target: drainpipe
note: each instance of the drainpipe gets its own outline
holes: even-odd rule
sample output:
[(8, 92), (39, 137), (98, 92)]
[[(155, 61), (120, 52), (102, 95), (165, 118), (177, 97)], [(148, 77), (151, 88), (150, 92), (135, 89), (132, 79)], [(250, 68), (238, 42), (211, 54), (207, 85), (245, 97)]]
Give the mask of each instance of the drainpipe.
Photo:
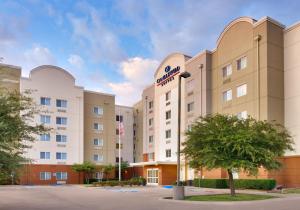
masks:
[(259, 46), (259, 42), (261, 39), (261, 35), (257, 34), (259, 35), (255, 36), (254, 40), (256, 41), (257, 47), (256, 45), (257, 50), (256, 55), (257, 53), (257, 93), (258, 97), (257, 110), (257, 119), (260, 120), (260, 61)]
[(202, 64), (199, 65), (200, 71), (201, 82), (200, 86), (201, 84), (200, 91), (200, 95), (201, 93), (200, 98), (200, 102), (201, 100), (200, 107), (200, 114), (202, 117), (203, 111), (203, 103), (202, 105), (203, 101), (203, 84), (202, 86), (203, 80), (203, 69), (204, 65)]
[(146, 128), (145, 132), (146, 140), (145, 144), (146, 146), (147, 162), (149, 161), (149, 144), (148, 129), (148, 116), (147, 118), (148, 114), (148, 96), (146, 96), (145, 99), (145, 112), (146, 110), (145, 117), (145, 128)]

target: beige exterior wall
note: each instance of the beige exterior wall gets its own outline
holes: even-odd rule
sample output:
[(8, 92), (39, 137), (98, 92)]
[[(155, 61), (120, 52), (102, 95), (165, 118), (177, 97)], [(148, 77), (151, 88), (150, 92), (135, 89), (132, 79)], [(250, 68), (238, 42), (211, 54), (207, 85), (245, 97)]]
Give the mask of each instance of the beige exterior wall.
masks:
[[(155, 144), (155, 136), (154, 131), (155, 133), (155, 126), (154, 128), (155, 122), (154, 117), (155, 111), (155, 107), (154, 88), (154, 84), (145, 89), (143, 92), (142, 96), (143, 116), (143, 160), (152, 160), (156, 159), (155, 156), (155, 150), (154, 146)], [(153, 118), (153, 125), (149, 126), (149, 120)], [(153, 136), (153, 143), (149, 142), (149, 136)], [(150, 108), (149, 104), (152, 103), (153, 106)], [(151, 154), (153, 155), (148, 155)]]
[(143, 160), (143, 105), (142, 101), (137, 102), (139, 103), (134, 104), (133, 108), (134, 122), (133, 128), (134, 130), (133, 139), (134, 137), (134, 148), (133, 152), (134, 160), (133, 162), (142, 162)]
[(294, 138), (295, 144), (295, 151), (287, 154), (288, 155), (300, 155), (300, 82), (299, 84), (300, 76), (300, 61), (299, 57), (300, 53), (300, 25), (296, 24), (285, 31), (284, 38), (284, 84), (285, 106), (285, 125), (289, 130)]
[[(284, 105), (283, 84), (283, 27), (272, 20), (267, 18), (256, 21), (249, 18), (240, 18), (228, 25), (220, 36), (216, 50), (212, 54), (212, 109), (213, 113), (221, 113), (236, 114), (243, 111), (247, 111), (247, 114), (258, 119), (265, 120), (275, 120), (279, 123), (283, 124), (284, 120), (284, 114), (283, 109)], [(245, 55), (247, 62), (246, 68), (237, 71), (237, 60)], [(243, 84), (247, 84), (247, 94), (241, 97), (237, 97), (237, 87)], [(228, 77), (224, 78), (222, 74), (222, 67), (232, 64), (232, 75)], [(224, 102), (222, 98), (222, 93), (228, 89), (232, 89), (232, 100)], [(258, 34), (261, 37), (259, 43), (259, 54), (257, 54), (257, 42), (255, 39)], [(258, 70), (260, 79), (258, 87)], [(257, 67), (259, 61), (259, 70)]]
[(0, 88), (7, 89), (8, 91), (12, 91), (16, 90), (19, 91), (20, 89), (20, 83), (21, 71), (21, 67), (14, 66), (0, 63)]
[[(89, 91), (84, 91), (84, 160), (87, 161), (93, 162), (98, 165), (102, 165), (113, 164), (115, 163), (115, 143), (114, 145), (115, 137), (115, 96), (107, 94)], [(94, 129), (94, 123), (98, 123), (104, 129), (98, 130)], [(103, 111), (99, 114), (96, 114), (94, 111), (95, 106), (96, 107)], [(94, 140), (98, 138), (101, 143), (100, 145), (95, 145)], [(98, 160), (93, 157), (96, 155), (98, 155), (100, 159)]]
[[(131, 107), (116, 105), (115, 108), (115, 117), (116, 115), (120, 115), (123, 117), (124, 135), (121, 135), (121, 146), (122, 144), (121, 154), (122, 160), (126, 162), (131, 163), (133, 162), (133, 123), (134, 125), (133, 116), (133, 108)], [(115, 146), (115, 158), (119, 157), (119, 149)], [(119, 136), (118, 136), (115, 131), (115, 145), (118, 143)], [(119, 128), (119, 122), (116, 121), (116, 116), (115, 118), (115, 130)]]
[[(83, 88), (75, 85), (75, 78), (65, 70), (54, 66), (41, 66), (34, 69), (30, 72), (29, 78), (21, 78), (21, 82), (20, 86), (21, 92), (28, 90), (33, 90), (32, 97), (37, 104), (40, 104), (41, 97), (46, 97), (50, 98), (50, 105), (41, 105), (42, 115), (46, 115), (50, 116), (50, 123), (45, 125), (53, 129), (50, 133), (50, 141), (41, 141), (39, 136), (37, 139), (28, 150), (25, 156), (32, 159), (34, 164), (53, 164), (70, 165), (76, 163), (83, 163)], [(67, 108), (60, 108), (56, 106), (56, 100), (58, 99), (67, 100)], [(67, 125), (60, 125), (56, 123), (56, 117), (67, 117)], [(67, 154), (66, 160), (60, 160), (56, 159), (56, 152), (62, 152)], [(67, 135), (67, 141), (61, 143), (56, 141), (56, 135)], [(40, 152), (50, 152), (50, 159), (40, 159)], [(41, 116), (37, 115), (35, 118), (35, 123), (41, 123)]]

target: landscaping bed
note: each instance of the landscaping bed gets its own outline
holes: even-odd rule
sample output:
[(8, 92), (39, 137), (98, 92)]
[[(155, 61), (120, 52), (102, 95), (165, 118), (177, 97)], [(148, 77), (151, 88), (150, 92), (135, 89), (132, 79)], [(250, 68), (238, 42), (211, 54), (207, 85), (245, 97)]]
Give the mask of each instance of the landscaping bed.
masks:
[(116, 186), (145, 186), (146, 184), (146, 180), (144, 178), (140, 177), (138, 178), (133, 178), (129, 180), (120, 181), (116, 180), (107, 181), (97, 182), (93, 182), (92, 185), (94, 187), (111, 186), (111, 187)]
[(276, 198), (275, 196), (267, 195), (249, 194), (245, 194), (239, 193), (241, 194), (236, 194), (236, 196), (232, 196), (229, 194), (224, 194), (206, 195), (201, 195), (187, 196), (186, 195), (185, 200), (190, 201), (247, 201), (262, 200), (274, 198)]
[[(275, 188), (276, 184), (276, 180), (272, 179), (236, 179), (235, 178), (234, 183), (236, 189), (248, 189), (267, 190), (271, 190)], [(193, 186), (198, 187), (210, 188), (225, 189), (229, 188), (229, 186), (228, 179), (196, 179), (194, 180), (193, 181)]]

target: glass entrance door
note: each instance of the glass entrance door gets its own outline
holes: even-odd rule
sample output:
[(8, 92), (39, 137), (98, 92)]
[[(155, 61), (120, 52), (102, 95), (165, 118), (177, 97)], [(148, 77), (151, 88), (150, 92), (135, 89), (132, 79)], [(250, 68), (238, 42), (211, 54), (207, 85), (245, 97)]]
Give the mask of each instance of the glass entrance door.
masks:
[(159, 172), (157, 168), (153, 168), (151, 169), (147, 169), (147, 184), (152, 185), (158, 185), (159, 181)]

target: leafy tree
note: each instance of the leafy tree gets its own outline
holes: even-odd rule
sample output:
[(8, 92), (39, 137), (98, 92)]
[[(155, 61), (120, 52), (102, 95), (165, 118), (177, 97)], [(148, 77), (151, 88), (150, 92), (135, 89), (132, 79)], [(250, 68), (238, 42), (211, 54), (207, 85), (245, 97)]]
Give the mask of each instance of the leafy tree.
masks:
[(209, 115), (205, 117), (201, 117), (192, 125), (192, 129), (186, 132), (187, 140), (183, 144), (184, 148), (182, 152), (189, 161), (191, 167), (196, 168), (205, 167), (209, 170), (217, 168), (221, 168), (226, 169), (228, 174), (231, 194), (234, 197), (235, 191), (233, 176), (233, 171), (243, 171), (250, 175), (257, 175), (259, 167), (263, 167), (267, 170), (275, 170), (280, 168), (281, 164), (278, 158), (284, 155), (285, 151), (289, 150), (293, 150), (293, 141), (288, 131), (283, 126), (265, 121), (258, 121), (253, 118), (241, 119), (235, 116), (217, 114), (215, 115)]
[(0, 89), (0, 182), (4, 182), (10, 179), (10, 175), (17, 173), (20, 166), (30, 160), (26, 159), (23, 155), (26, 149), (26, 148), (30, 148), (29, 143), (34, 141), (37, 135), (50, 131), (42, 125), (37, 125), (33, 119), (35, 114), (37, 114), (40, 112), (37, 105), (35, 104), (30, 96), (31, 91), (28, 91), (23, 94), (16, 92), (10, 92)]
[(106, 175), (105, 176), (107, 180), (108, 174), (110, 174), (115, 168), (116, 167), (110, 164), (105, 166), (104, 166), (102, 170), (104, 171), (102, 172)]
[[(126, 161), (121, 161), (121, 171), (123, 171), (127, 169), (129, 167), (129, 163)], [(119, 167), (119, 163), (116, 163), (115, 167), (118, 171)]]
[(86, 161), (84, 163), (80, 164), (76, 164), (72, 165), (72, 169), (77, 172), (79, 173), (83, 172), (85, 177), (86, 183), (89, 184), (89, 180), (91, 175), (96, 169), (96, 165), (93, 163)]

